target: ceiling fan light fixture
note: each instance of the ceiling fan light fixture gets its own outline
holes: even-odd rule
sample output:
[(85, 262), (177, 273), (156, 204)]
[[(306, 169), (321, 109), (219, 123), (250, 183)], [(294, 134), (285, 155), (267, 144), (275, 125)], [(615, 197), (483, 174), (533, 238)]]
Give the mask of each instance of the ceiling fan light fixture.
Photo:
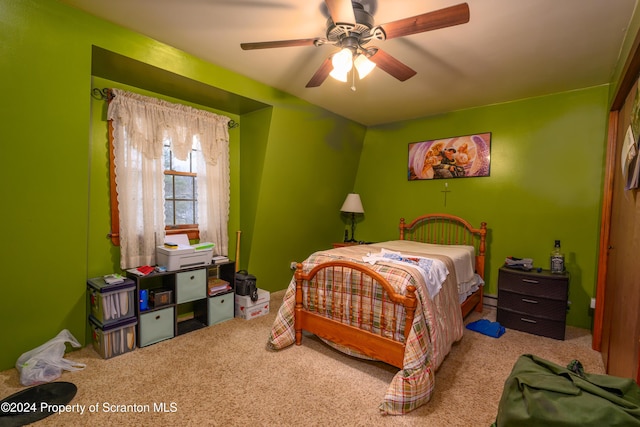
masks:
[(360, 80), (364, 79), (376, 66), (376, 64), (368, 59), (364, 54), (359, 54), (354, 61), (354, 65), (358, 73)]
[(348, 71), (342, 72), (339, 71), (335, 69), (328, 74), (335, 79), (341, 82), (347, 82), (348, 76)]
[(333, 70), (340, 74), (346, 74), (352, 69), (353, 65), (353, 53), (349, 48), (344, 48), (341, 50), (332, 57)]
[[(247, 43), (241, 43), (240, 47), (245, 50), (263, 49), (302, 46), (321, 46), (327, 44), (339, 47), (342, 51), (324, 59), (322, 63), (306, 86), (310, 88), (320, 86), (329, 75), (341, 81), (348, 79), (348, 72), (352, 70), (354, 83), (356, 69), (361, 80), (376, 66), (402, 83), (418, 73), (392, 56), (377, 48), (373, 49), (363, 47), (372, 41), (383, 41), (467, 23), (470, 19), (469, 5), (464, 3), (382, 24), (375, 25), (374, 17), (376, 0), (324, 0), (325, 12), (328, 16), (326, 27), (325, 38), (314, 38)], [(368, 64), (369, 58), (374, 58), (375, 65)], [(357, 65), (353, 71), (354, 60), (363, 65)], [(363, 59), (358, 57), (364, 55)]]

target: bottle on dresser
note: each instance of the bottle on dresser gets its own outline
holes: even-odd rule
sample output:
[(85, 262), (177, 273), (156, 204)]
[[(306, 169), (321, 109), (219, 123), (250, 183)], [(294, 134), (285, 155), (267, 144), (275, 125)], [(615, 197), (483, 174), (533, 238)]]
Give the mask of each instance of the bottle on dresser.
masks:
[(550, 267), (551, 273), (558, 274), (563, 274), (565, 270), (564, 255), (561, 250), (560, 240), (555, 240), (555, 244), (550, 256)]

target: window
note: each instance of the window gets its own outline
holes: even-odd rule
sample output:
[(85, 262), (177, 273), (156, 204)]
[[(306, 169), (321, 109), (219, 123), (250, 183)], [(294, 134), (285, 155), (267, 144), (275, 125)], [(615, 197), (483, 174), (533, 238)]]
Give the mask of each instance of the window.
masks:
[[(194, 165), (194, 155), (198, 151), (193, 149), (186, 160), (182, 161), (175, 157), (170, 147), (170, 141), (166, 141), (163, 150), (165, 209), (165, 224), (166, 234), (187, 234), (191, 240), (199, 239), (197, 188), (197, 176)], [(113, 245), (119, 245), (119, 215), (115, 179), (115, 174), (113, 156), (113, 137), (112, 126), (109, 125), (109, 144), (111, 156), (110, 169), (111, 206), (112, 230), (110, 235)]]
[(194, 150), (189, 154), (187, 159), (183, 161), (179, 160), (174, 156), (169, 143), (165, 143), (163, 152), (164, 168), (165, 218), (166, 229), (169, 230), (187, 226), (191, 228), (197, 228), (197, 174), (194, 172), (193, 159)]
[(107, 112), (111, 150), (111, 185), (112, 241), (120, 247), (120, 266), (124, 269), (155, 263), (156, 247), (166, 234), (186, 234), (191, 238), (213, 243), (221, 255), (228, 252), (229, 174), (229, 147), (228, 126), (229, 118), (190, 107), (113, 88)]

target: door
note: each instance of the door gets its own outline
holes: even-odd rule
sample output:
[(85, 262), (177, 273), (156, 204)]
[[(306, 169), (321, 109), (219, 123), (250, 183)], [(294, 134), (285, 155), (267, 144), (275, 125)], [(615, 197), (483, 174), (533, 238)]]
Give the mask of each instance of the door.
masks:
[(640, 266), (637, 261), (640, 250), (640, 190), (625, 190), (625, 181), (622, 170), (622, 165), (624, 141), (631, 122), (637, 90), (636, 82), (628, 92), (619, 110), (612, 112), (607, 167), (607, 178), (609, 185), (605, 191), (603, 215), (603, 226), (597, 297), (600, 303), (594, 321), (594, 347), (597, 347), (596, 338), (601, 325), (601, 349), (606, 370), (608, 374), (640, 380), (639, 366), (640, 312)]
[(614, 175), (612, 194), (612, 202), (609, 247), (609, 257), (607, 265), (607, 286), (605, 296), (605, 319), (609, 319), (608, 332), (608, 347), (606, 347), (606, 362), (607, 372), (612, 375), (637, 378), (639, 324), (640, 302), (640, 269), (637, 265), (640, 237), (640, 199), (638, 190), (624, 190), (625, 180), (622, 173), (623, 140), (630, 125), (633, 105), (636, 100), (637, 85), (634, 85), (619, 113), (616, 140)]

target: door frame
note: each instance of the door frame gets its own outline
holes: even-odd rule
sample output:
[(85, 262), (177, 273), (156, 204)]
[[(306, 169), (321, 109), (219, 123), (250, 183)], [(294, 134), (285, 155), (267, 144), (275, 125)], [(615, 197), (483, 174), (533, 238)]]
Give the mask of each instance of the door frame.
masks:
[[(634, 85), (640, 73), (640, 33), (637, 33), (631, 50), (632, 54), (628, 57), (622, 74), (622, 78), (611, 106), (609, 115), (604, 186), (600, 232), (597, 281), (596, 288), (596, 300), (592, 338), (592, 349), (602, 352), (602, 339), (604, 324), (604, 309), (607, 280), (607, 266), (609, 257), (611, 216), (613, 200), (613, 187), (615, 159), (617, 144), (617, 129), (619, 122), (619, 115), (627, 97)], [(640, 368), (636, 380), (640, 383)], [(608, 355), (608, 349), (604, 349), (605, 355)]]

